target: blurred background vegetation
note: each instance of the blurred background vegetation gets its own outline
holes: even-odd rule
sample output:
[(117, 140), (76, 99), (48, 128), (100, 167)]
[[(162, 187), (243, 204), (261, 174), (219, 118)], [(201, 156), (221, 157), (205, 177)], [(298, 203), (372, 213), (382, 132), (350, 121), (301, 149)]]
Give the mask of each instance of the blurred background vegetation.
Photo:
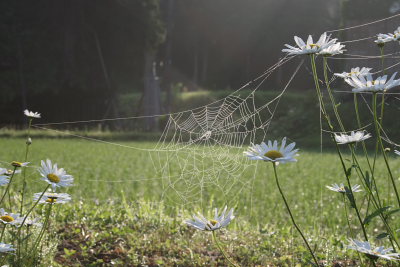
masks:
[[(396, 14), (400, 9), (400, 1), (390, 0), (279, 0), (202, 0), (43, 0), (33, 1), (0, 1), (0, 126), (20, 127), (23, 122), (21, 110), (28, 108), (45, 114), (40, 122), (66, 121), (160, 114), (192, 108), (227, 95), (261, 73), (282, 56), (281, 50), (284, 43), (293, 43), (293, 36), (317, 35), (327, 30), (354, 25)], [(292, 73), (297, 64), (288, 64), (276, 71), (259, 90), (261, 103), (264, 95), (281, 89)], [(293, 86), (297, 92), (306, 92), (312, 85), (307, 69), (303, 69)], [(304, 102), (296, 108), (303, 107), (294, 114), (314, 114), (319, 111), (304, 98)], [(158, 130), (160, 126), (148, 121), (143, 130)], [(107, 126), (120, 130), (132, 130), (128, 124)], [(394, 30), (390, 24), (388, 31)]]

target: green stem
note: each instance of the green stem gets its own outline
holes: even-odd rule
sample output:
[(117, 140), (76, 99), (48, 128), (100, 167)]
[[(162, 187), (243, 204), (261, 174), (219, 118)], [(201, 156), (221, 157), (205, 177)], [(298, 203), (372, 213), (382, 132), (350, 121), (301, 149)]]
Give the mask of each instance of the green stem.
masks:
[(39, 234), (36, 241), (34, 242), (33, 251), (33, 256), (35, 255), (38, 247), (43, 237), (47, 227), (49, 223), (51, 213), (52, 209), (52, 206), (55, 204), (50, 203), (46, 213), (45, 221), (43, 224), (43, 226), (40, 233)]
[(299, 227), (296, 223), (288, 204), (286, 199), (280, 186), (277, 173), (275, 162), (272, 162), (273, 167), (274, 171), (275, 178), (278, 189), (281, 195), (286, 207), (291, 219), (293, 224), (301, 236), (309, 251), (317, 267), (318, 266), (319, 266), (318, 262), (310, 246), (302, 232)]
[(0, 238), (0, 243), (3, 239), (3, 238), (7, 224), (4, 224), (4, 226), (1, 233)]
[[(24, 199), (26, 188), (26, 171), (24, 168), (23, 173), (23, 185), (21, 195), (21, 199), (20, 214), (24, 213), (23, 212)], [(28, 140), (30, 137), (30, 132), (32, 121), (34, 119), (30, 118), (29, 121), (27, 133), (27, 140), (26, 145), (25, 158), (24, 162), (27, 162), (30, 144), (29, 145)]]
[(13, 180), (14, 175), (17, 168), (18, 167), (14, 167), (14, 169), (10, 178), (10, 180), (2, 197), (0, 200), (0, 205), (1, 205), (3, 201), (9, 190), (11, 184)]
[(390, 176), (391, 181), (394, 189), (398, 204), (400, 207), (400, 198), (397, 189), (392, 172), (389, 165), (387, 157), (382, 141), (380, 133), (380, 127), (377, 116), (377, 93), (374, 93), (373, 96), (373, 113), (375, 128), (378, 141), (379, 144), (382, 151), (382, 152), (387, 169)]
[(327, 72), (327, 58), (325, 57), (323, 57), (323, 66), (325, 82), (326, 84), (328, 93), (332, 104), (335, 115), (340, 127), (341, 131), (345, 132), (345, 129), (339, 114), (335, 100), (331, 90)]
[(34, 204), (28, 211), (23, 220), (19, 228), (18, 229), (17, 238), (18, 236), (18, 248), (17, 252), (18, 256), (18, 260), (20, 257), (21, 239), (21, 231), (26, 220), (30, 214), (37, 205), (41, 199), (42, 197), (50, 186), (50, 185), (51, 184), (47, 185), (38, 199)]
[(224, 250), (219, 243), (218, 239), (215, 233), (215, 231), (212, 231), (213, 239), (216, 245), (220, 251), (223, 255), (224, 257), (232, 266), (239, 267), (239, 265), (235, 263), (229, 258)]

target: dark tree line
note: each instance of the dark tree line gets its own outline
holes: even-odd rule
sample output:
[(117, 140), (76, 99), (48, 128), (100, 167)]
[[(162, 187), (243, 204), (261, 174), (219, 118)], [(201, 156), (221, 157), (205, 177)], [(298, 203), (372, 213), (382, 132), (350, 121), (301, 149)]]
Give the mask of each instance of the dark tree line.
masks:
[[(42, 0), (32, 1), (24, 0), (12, 1), (2, 0), (0, 5), (0, 121), (2, 125), (20, 121), (21, 110), (28, 108), (46, 113), (46, 121), (56, 121), (115, 117), (119, 115), (118, 99), (121, 95), (133, 92), (141, 93), (142, 97), (137, 106), (138, 114), (146, 115), (159, 114), (171, 110), (171, 88), (180, 81), (188, 91), (203, 88), (212, 90), (235, 89), (254, 77), (282, 56), (281, 51), (283, 43), (291, 43), (294, 34), (302, 36), (314, 33), (320, 34), (324, 29), (338, 27), (347, 18), (364, 18), (367, 12), (371, 19), (387, 15), (395, 0), (356, 0), (352, 1), (336, 0), (323, 1), (317, 0), (203, 0)], [(264, 87), (271, 88), (279, 87), (295, 66), (284, 66)], [(147, 129), (157, 129), (157, 121), (147, 120)]]

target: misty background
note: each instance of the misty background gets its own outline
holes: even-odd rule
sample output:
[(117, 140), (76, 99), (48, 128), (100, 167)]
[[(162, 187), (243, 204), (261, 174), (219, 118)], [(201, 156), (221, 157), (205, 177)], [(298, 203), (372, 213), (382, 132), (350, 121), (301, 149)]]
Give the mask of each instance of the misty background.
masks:
[[(390, 0), (223, 0), (43, 0), (34, 1), (20, 0), (16, 1), (0, 1), (0, 126), (18, 127), (23, 121), (22, 110), (26, 108), (45, 114), (40, 122), (68, 121), (162, 114), (197, 106), (199, 102), (183, 103), (181, 95), (192, 92), (206, 92), (217, 97), (233, 91), (257, 76), (283, 56), (281, 50), (285, 43), (293, 44), (293, 35), (305, 38), (309, 33), (317, 37), (325, 31), (364, 23), (396, 14), (400, 9), (400, 1)], [(298, 64), (289, 64), (279, 69), (261, 86), (260, 91), (281, 90)], [(365, 32), (338, 33), (337, 37), (347, 40), (369, 36), (382, 31), (382, 23), (378, 28), (370, 27)], [(298, 77), (294, 86), (299, 91), (310, 89), (312, 81), (305, 68), (301, 70), (304, 75)], [(158, 131), (160, 127), (157, 121), (147, 121), (141, 129)], [(109, 126), (124, 130), (130, 130), (138, 125), (123, 124)], [(391, 21), (384, 24), (387, 33), (397, 28), (396, 22)]]

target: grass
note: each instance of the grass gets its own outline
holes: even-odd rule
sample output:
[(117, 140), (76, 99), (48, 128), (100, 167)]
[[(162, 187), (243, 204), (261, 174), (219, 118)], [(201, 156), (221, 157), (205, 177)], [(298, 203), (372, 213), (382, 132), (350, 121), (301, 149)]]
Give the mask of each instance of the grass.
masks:
[[(115, 146), (75, 139), (33, 139), (30, 161), (37, 167), (41, 159), (49, 158), (75, 176), (75, 186), (65, 191), (73, 196), (73, 203), (58, 207), (53, 223), (54, 235), (49, 235), (50, 241), (57, 243), (56, 251), (49, 260), (55, 266), (100, 266), (113, 263), (118, 266), (181, 266), (226, 265), (225, 261), (211, 241), (211, 233), (194, 231), (183, 224), (183, 220), (190, 218), (190, 214), (198, 211), (211, 214), (211, 208), (227, 205), (235, 208), (236, 218), (227, 230), (221, 231), (221, 238), (230, 255), (243, 266), (263, 266), (272, 265), (293, 266), (307, 263), (308, 254), (300, 238), (292, 226), (274, 182), (272, 166), (264, 163), (249, 166), (243, 171), (241, 151), (231, 150), (223, 159), (228, 169), (219, 166), (216, 157), (222, 155), (217, 149), (214, 155), (203, 157), (201, 153), (196, 153), (197, 167), (214, 166), (204, 170), (186, 166), (197, 171), (178, 178), (174, 178), (180, 171), (182, 158), (192, 159), (194, 154), (188, 152), (170, 153), (170, 169), (160, 170), (167, 158), (167, 153), (149, 152), (131, 148), (153, 148), (156, 143), (119, 141), (126, 147)], [(278, 174), (297, 221), (316, 250), (318, 257), (328, 265), (344, 266), (353, 264), (358, 256), (344, 249), (348, 235), (341, 196), (326, 189), (325, 185), (346, 181), (335, 153), (323, 152), (301, 151), (298, 163), (278, 166)], [(9, 162), (23, 158), (24, 152), (24, 138), (0, 138), (0, 160), (3, 167)], [(44, 185), (32, 167), (28, 177), (28, 196), (43, 189)], [(383, 165), (378, 165), (378, 187), (387, 189), (387, 179)], [(375, 235), (382, 233), (383, 226), (376, 219), (368, 227), (368, 233)], [(356, 194), (358, 204), (363, 206), (362, 215), (366, 217), (365, 193)], [(399, 177), (399, 159), (392, 157), (391, 164), (395, 177)], [(390, 203), (394, 203), (393, 191), (383, 196)], [(355, 212), (351, 210), (351, 218), (356, 226)], [(230, 169), (238, 165), (240, 170), (236, 174)], [(353, 175), (353, 183), (360, 183), (359, 178)], [(346, 161), (351, 157), (345, 153)], [(359, 235), (361, 229), (355, 229)], [(220, 167), (221, 172), (215, 172)]]

